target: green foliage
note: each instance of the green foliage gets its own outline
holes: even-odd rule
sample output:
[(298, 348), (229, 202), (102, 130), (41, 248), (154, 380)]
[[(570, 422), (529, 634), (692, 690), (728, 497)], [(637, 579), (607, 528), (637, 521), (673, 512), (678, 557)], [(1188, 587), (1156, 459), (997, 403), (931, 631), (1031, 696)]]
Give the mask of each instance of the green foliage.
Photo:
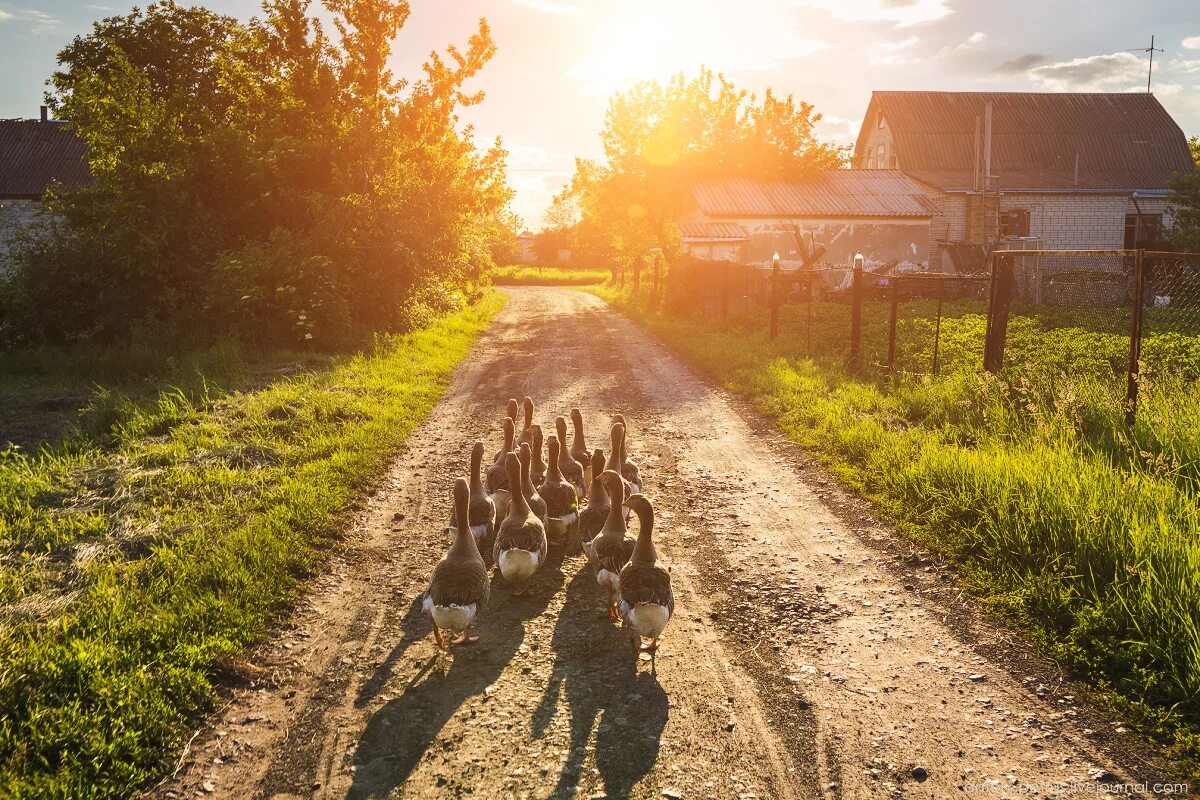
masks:
[(503, 151), (498, 143), (482, 151), (458, 122), (457, 110), (482, 99), (463, 90), (495, 52), (488, 27), (483, 20), (465, 48), (430, 55), (418, 80), (394, 77), (385, 65), (410, 9), (404, 0), (325, 0), (323, 14), (336, 31), (330, 35), (307, 0), (268, 0), (263, 16), (245, 23), (210, 11), (164, 0), (100, 22), (61, 50), (48, 101), (87, 143), (94, 186), (47, 197), (48, 222), (18, 250), (13, 277), (0, 295), (0, 332), (11, 340), (121, 339), (141, 329), (199, 341), (231, 335), (258, 342), (335, 347), (364, 332), (401, 330), (410, 298), (427, 284), (449, 284), (466, 290), (491, 264), (496, 242), (511, 238)]
[(841, 149), (817, 140), (812, 126), (821, 119), (810, 104), (776, 96), (769, 90), (760, 98), (736, 87), (721, 76), (703, 67), (693, 79), (682, 73), (663, 83), (649, 80), (611, 98), (601, 136), (605, 156), (604, 163), (578, 159), (573, 180), (556, 198), (546, 221), (551, 229), (570, 230), (579, 253), (599, 259), (626, 261), (656, 247), (669, 257), (679, 248), (674, 223), (689, 200), (687, 193), (695, 179), (720, 176), (784, 178), (801, 176), (841, 165), (845, 157)]
[[(503, 302), (494, 292), (480, 303), (406, 335), (380, 337), (375, 347), (315, 369), (299, 370), (257, 389), (220, 393), (201, 379), (194, 390), (166, 390), (138, 400), (119, 394), (99, 397), (109, 424), (103, 437), (79, 436), (35, 454), (12, 450), (0, 453), (0, 704), (0, 797), (116, 798), (130, 796), (168, 769), (187, 726), (210, 701), (211, 683), (288, 608), (304, 576), (316, 570), (350, 509), (445, 390), (454, 368)], [(32, 354), (12, 370), (36, 371), (42, 357)]]
[[(848, 312), (834, 304), (815, 305), (811, 330), (805, 306), (785, 306), (777, 342), (767, 340), (765, 313), (733, 314), (724, 322), (697, 316), (669, 315), (610, 286), (594, 290), (624, 309), (720, 383), (753, 399), (787, 434), (817, 455), (849, 486), (873, 499), (914, 538), (958, 564), (965, 581), (986, 603), (1026, 624), (1061, 663), (1121, 698), (1127, 708), (1172, 741), (1176, 755), (1194, 758), (1200, 721), (1200, 545), (1194, 534), (1200, 527), (1200, 392), (1195, 366), (1200, 360), (1200, 338), (1160, 330), (1149, 334), (1144, 352), (1150, 367), (1134, 428), (1124, 426), (1124, 377), (1120, 359), (1129, 344), (1105, 312), (1054, 312), (1011, 320), (1008, 346), (1022, 352), (1011, 371), (999, 377), (980, 372), (984, 318), (978, 305), (947, 306), (941, 337), (942, 376), (906, 375), (895, 384), (869, 367), (884, 353), (886, 304), (864, 305), (864, 378), (848, 378), (845, 372)], [(930, 304), (913, 302), (902, 305), (903, 362), (909, 369), (929, 369), (932, 343)]]
[(1188, 142), (1192, 157), (1198, 168), (1187, 173), (1178, 173), (1171, 178), (1169, 186), (1169, 196), (1172, 221), (1171, 238), (1173, 247), (1180, 252), (1200, 252), (1200, 137), (1191, 137)]
[(602, 284), (610, 278), (610, 273), (605, 270), (577, 269), (549, 267), (510, 266), (506, 267), (496, 267), (488, 273), (494, 285), (584, 286)]

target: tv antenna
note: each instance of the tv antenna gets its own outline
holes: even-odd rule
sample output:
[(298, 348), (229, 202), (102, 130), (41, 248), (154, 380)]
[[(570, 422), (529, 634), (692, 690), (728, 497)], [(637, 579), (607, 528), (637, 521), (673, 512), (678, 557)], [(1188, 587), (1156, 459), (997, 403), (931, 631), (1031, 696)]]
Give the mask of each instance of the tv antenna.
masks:
[(1151, 80), (1152, 74), (1154, 53), (1158, 52), (1162, 54), (1163, 50), (1154, 46), (1155, 42), (1155, 37), (1152, 33), (1150, 45), (1148, 48), (1137, 48), (1128, 50), (1127, 52), (1141, 52), (1149, 54), (1149, 63), (1146, 93), (1151, 93)]

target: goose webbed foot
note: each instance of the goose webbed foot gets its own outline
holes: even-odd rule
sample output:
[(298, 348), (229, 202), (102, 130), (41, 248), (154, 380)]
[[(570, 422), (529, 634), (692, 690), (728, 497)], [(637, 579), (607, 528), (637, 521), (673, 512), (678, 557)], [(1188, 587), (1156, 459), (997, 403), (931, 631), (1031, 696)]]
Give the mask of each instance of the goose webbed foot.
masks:
[(440, 628), (435, 623), (433, 626), (433, 632), (436, 644), (439, 649), (446, 647), (445, 638)]
[(608, 612), (608, 616), (609, 620), (614, 621), (618, 621), (620, 618), (616, 605), (609, 605)]
[(455, 639), (449, 643), (453, 645), (466, 645), (475, 643), (479, 641), (479, 635), (471, 635), (470, 628), (467, 628)]
[(532, 577), (530, 577), (519, 587), (514, 589), (512, 593), (512, 597), (526, 597), (532, 594), (531, 589)]

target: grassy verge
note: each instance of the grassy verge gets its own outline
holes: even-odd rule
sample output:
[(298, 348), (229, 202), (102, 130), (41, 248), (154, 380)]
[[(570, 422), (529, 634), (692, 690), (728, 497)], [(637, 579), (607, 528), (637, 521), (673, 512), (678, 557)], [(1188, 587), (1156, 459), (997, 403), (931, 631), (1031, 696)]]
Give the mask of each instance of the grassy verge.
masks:
[[(1127, 430), (1123, 423), (1123, 382), (1111, 364), (1128, 344), (1104, 318), (1027, 317), (1017, 321), (1010, 335), (1011, 347), (1023, 352), (1019, 369), (999, 377), (979, 373), (983, 318), (975, 307), (950, 308), (942, 328), (942, 376), (910, 375), (898, 381), (847, 378), (843, 367), (848, 320), (836, 308), (817, 309), (811, 329), (804, 306), (785, 308), (778, 342), (767, 341), (765, 312), (719, 320), (669, 316), (606, 286), (595, 291), (634, 318), (718, 382), (756, 402), (787, 434), (818, 456), (850, 487), (875, 501), (908, 535), (958, 564), (965, 584), (994, 609), (1023, 623), (1052, 655), (1118, 705), (1122, 713), (1165, 741), (1193, 778), (1200, 774), (1200, 502), (1200, 388), (1193, 379), (1158, 379), (1145, 388), (1137, 426)], [(909, 358), (927, 364), (931, 339), (921, 307), (915, 305), (901, 327)], [(1200, 343), (1170, 336), (1173, 349), (1194, 350)], [(871, 314), (863, 338), (871, 343)]]
[(75, 440), (31, 454), (10, 450), (0, 458), (0, 732), (0, 797), (123, 797), (159, 774), (189, 720), (209, 702), (212, 679), (268, 628), (294, 597), (301, 578), (318, 566), (345, 513), (382, 470), (446, 388), (453, 369), (503, 302), (492, 292), (483, 301), (406, 336), (379, 341), (373, 350), (334, 360), (323, 369), (299, 371), (256, 390), (197, 400), (182, 392), (167, 392), (127, 413), (106, 447)]
[(488, 273), (494, 285), (500, 285), (584, 286), (602, 284), (611, 278), (608, 270), (574, 269), (551, 267), (534, 267), (515, 265), (495, 268)]

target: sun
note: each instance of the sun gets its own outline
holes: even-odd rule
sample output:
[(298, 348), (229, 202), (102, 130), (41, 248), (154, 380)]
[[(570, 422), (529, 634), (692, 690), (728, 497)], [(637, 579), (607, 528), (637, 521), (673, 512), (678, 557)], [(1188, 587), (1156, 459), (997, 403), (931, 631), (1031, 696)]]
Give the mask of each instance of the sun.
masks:
[(724, 72), (752, 72), (772, 70), (787, 60), (801, 58), (826, 47), (825, 43), (805, 38), (797, 28), (801, 17), (796, 11), (765, 0), (745, 0), (736, 4), (721, 0), (621, 0), (595, 12), (589, 52), (568, 71), (571, 77), (581, 82), (588, 91), (604, 94), (627, 88), (640, 80), (663, 79), (681, 71), (694, 72), (702, 65)]

